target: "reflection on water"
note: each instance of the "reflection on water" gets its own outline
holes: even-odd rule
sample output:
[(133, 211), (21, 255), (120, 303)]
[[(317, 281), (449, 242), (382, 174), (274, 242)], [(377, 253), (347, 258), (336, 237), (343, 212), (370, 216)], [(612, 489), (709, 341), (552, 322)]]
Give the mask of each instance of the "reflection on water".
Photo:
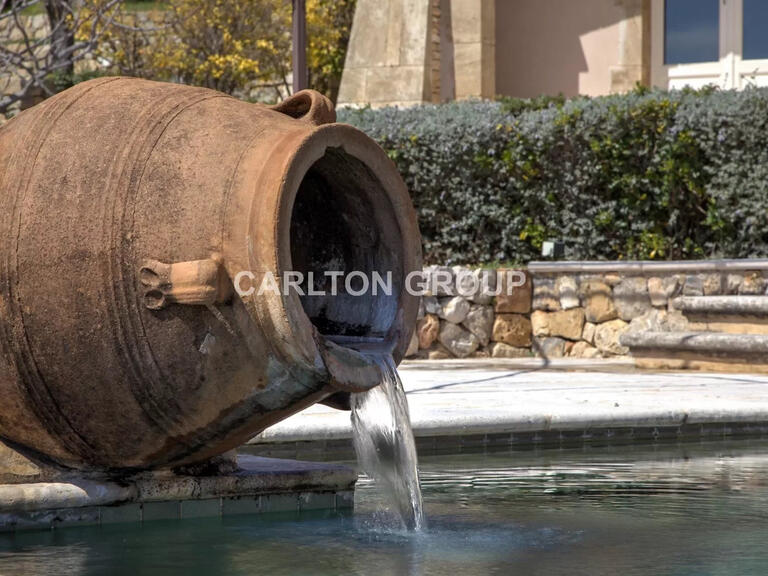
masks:
[(768, 574), (768, 442), (745, 444), (717, 444), (646, 449), (629, 446), (616, 450), (585, 450), (499, 453), (423, 458), (420, 466), (425, 508), (430, 520), (428, 529), (419, 533), (388, 529), (379, 519), (378, 494), (366, 479), (360, 483), (354, 516), (326, 513), (266, 519), (262, 517), (230, 517), (221, 519), (66, 529), (52, 532), (0, 535), (0, 574), (19, 575), (36, 574), (228, 574), (361, 574), (378, 576), (468, 574), (675, 576), (747, 576)]

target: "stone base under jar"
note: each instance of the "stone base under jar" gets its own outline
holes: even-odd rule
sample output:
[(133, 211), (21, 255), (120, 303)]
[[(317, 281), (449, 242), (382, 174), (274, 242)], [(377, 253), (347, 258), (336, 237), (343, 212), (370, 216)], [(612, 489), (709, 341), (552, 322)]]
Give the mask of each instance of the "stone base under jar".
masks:
[(207, 476), (187, 475), (166, 471), (153, 472), (118, 481), (77, 476), (59, 477), (46, 481), (0, 484), (0, 532), (28, 529), (49, 529), (67, 526), (97, 525), (121, 522), (135, 522), (281, 512), (298, 512), (310, 510), (340, 510), (353, 508), (356, 471), (340, 465), (239, 455), (237, 470), (231, 473)]

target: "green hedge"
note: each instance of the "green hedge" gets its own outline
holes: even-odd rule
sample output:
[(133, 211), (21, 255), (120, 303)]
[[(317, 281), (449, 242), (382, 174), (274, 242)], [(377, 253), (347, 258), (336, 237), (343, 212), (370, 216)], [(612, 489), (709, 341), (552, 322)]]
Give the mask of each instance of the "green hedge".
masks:
[(340, 110), (340, 120), (356, 125), (379, 142), (400, 169), (418, 210), (426, 260), (433, 263), (463, 263), (522, 262), (538, 258), (544, 239), (564, 239), (568, 259), (665, 259), (715, 257), (768, 257), (768, 90), (751, 89), (741, 92), (708, 90), (672, 92), (639, 90), (629, 94), (595, 98), (460, 102), (403, 109)]

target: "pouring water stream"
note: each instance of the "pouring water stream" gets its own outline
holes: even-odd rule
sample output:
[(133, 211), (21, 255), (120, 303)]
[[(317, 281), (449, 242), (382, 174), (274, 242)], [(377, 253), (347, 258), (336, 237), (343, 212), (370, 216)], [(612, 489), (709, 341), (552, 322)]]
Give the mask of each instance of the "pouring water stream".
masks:
[(381, 384), (366, 392), (351, 394), (353, 440), (358, 461), (364, 471), (390, 500), (404, 526), (409, 530), (419, 531), (425, 527), (422, 498), (418, 475), (418, 464), (414, 438), (411, 426), (407, 399), (393, 359), (390, 354), (370, 354), (370, 358), (378, 365), (383, 376)]

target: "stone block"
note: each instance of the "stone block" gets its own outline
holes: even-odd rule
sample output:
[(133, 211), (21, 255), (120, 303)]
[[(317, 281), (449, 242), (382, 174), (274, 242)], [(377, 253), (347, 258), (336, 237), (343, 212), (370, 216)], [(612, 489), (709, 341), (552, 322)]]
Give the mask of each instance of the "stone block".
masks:
[[(532, 303), (532, 278), (530, 274), (522, 270), (499, 270), (497, 273), (497, 282), (501, 283), (500, 292), (496, 297), (495, 304), (495, 311), (498, 313), (510, 313), (525, 314), (530, 312)], [(520, 278), (520, 274), (524, 274), (524, 283), (520, 286), (510, 286), (513, 282), (517, 283)]]
[(476, 291), (474, 271), (464, 266), (453, 266), (451, 268), (454, 278), (454, 285), (456, 290), (455, 295), (462, 296), (469, 301)]
[(603, 281), (607, 284), (612, 287), (618, 284), (622, 281), (622, 277), (620, 274), (613, 272), (603, 275)]
[[(408, 62), (401, 60), (401, 48), (405, 42), (408, 30), (404, 23), (405, 16), (404, 11), (405, 5), (409, 0), (385, 0), (389, 5), (389, 11), (386, 20), (378, 23), (379, 26), (387, 30), (385, 53), (385, 64), (388, 66), (398, 66), (402, 64), (409, 64)], [(423, 53), (422, 55), (422, 62), (417, 61), (410, 64), (423, 64)]]
[(517, 347), (511, 346), (502, 342), (493, 342), (489, 347), (491, 358), (523, 358), (531, 356), (531, 351), (529, 348)]
[(652, 307), (648, 292), (647, 280), (643, 277), (625, 277), (622, 281), (613, 287), (613, 301), (618, 315), (622, 320), (629, 321), (648, 312)]
[(596, 324), (617, 318), (618, 314), (612, 298), (612, 291), (609, 285), (602, 280), (594, 279), (583, 279), (580, 283), (580, 295), (584, 304), (586, 321)]
[(435, 296), (430, 295), (422, 296), (422, 302), (424, 305), (425, 314), (430, 315), (437, 315), (441, 308), (440, 304), (438, 300)]
[(629, 323), (628, 333), (654, 332), (679, 332), (688, 330), (689, 326), (688, 320), (680, 311), (674, 310), (670, 311), (653, 309), (641, 316), (635, 318)]
[(595, 324), (589, 322), (585, 322), (582, 333), (581, 339), (591, 344), (595, 343), (594, 342), (594, 338), (596, 326)]
[(441, 325), (438, 338), (440, 343), (456, 357), (461, 358), (468, 357), (478, 349), (480, 345), (480, 341), (476, 335), (460, 326), (456, 324), (446, 322)]
[(540, 310), (535, 310), (530, 317), (533, 337), (544, 337), (550, 335), (550, 329), (548, 319), (548, 313)]
[(483, 41), (482, 34), (482, 4), (480, 0), (451, 0), (451, 17), (453, 38), (455, 43), (479, 43)]
[(633, 333), (640, 332), (661, 331), (662, 322), (666, 314), (666, 312), (662, 310), (656, 310), (654, 309), (641, 316), (634, 318), (629, 324), (628, 332)]
[(681, 312), (677, 310), (669, 310), (663, 320), (663, 330), (671, 332), (680, 332), (689, 330), (690, 323), (686, 316)]
[[(358, 0), (357, 4), (346, 57), (346, 64), (340, 92), (340, 97), (345, 87), (346, 74), (348, 69), (367, 68), (374, 66), (382, 66), (386, 64), (386, 49), (389, 30), (387, 26), (381, 24), (388, 22), (391, 2), (399, 0)], [(360, 102), (351, 100), (343, 100), (343, 102)]]
[(448, 298), (440, 299), (440, 309), (437, 315), (448, 322), (455, 324), (459, 324), (465, 320), (470, 310), (470, 304), (466, 299), (460, 296), (456, 296)]
[(554, 312), (534, 311), (531, 316), (531, 322), (533, 335), (539, 337), (544, 337), (553, 336), (566, 338), (570, 340), (577, 340), (581, 339), (585, 318), (585, 314), (583, 308), (575, 308), (568, 310), (563, 310)]
[(437, 316), (432, 314), (427, 314), (425, 317), (418, 321), (416, 330), (420, 349), (429, 349), (437, 339), (439, 332), (440, 322)]
[(748, 272), (744, 274), (742, 283), (739, 289), (739, 294), (744, 295), (761, 295), (765, 293), (766, 285), (765, 279), (760, 272)]
[(533, 293), (532, 308), (535, 310), (556, 311), (561, 309), (559, 298), (555, 288), (556, 279), (548, 276), (537, 276), (533, 281)]
[(481, 269), (471, 270), (465, 269), (460, 271), (456, 271), (457, 277), (456, 281), (458, 294), (477, 304), (488, 305), (492, 303), (494, 298), (497, 285), (497, 274), (496, 270), (490, 269)]
[(664, 277), (650, 277), (647, 282), (649, 297), (653, 306), (660, 307), (667, 307), (670, 299), (677, 296), (680, 283), (677, 276), (666, 276)]
[(493, 331), (493, 327), (495, 316), (494, 311), (492, 307), (475, 304), (471, 306), (470, 310), (462, 324), (466, 328), (478, 337), (482, 346), (487, 346), (489, 342)]
[(428, 353), (428, 360), (442, 360), (449, 359), (454, 357), (451, 351), (449, 350), (439, 342), (436, 342), (430, 349)]
[(705, 296), (714, 295), (719, 295), (723, 293), (724, 286), (723, 275), (717, 273), (702, 274), (702, 288)]
[(402, 21), (398, 26), (403, 29), (398, 44), (400, 65), (426, 66), (427, 61), (427, 49), (425, 41), (429, 37), (430, 17), (430, 3), (422, 0), (397, 0), (402, 6)]
[(338, 98), (338, 103), (348, 103), (357, 104), (367, 102), (366, 91), (366, 82), (367, 70), (363, 68), (354, 68), (348, 67), (344, 69), (341, 84), (339, 89)]
[(439, 297), (452, 296), (456, 296), (455, 285), (455, 273), (453, 268), (446, 266), (440, 266), (432, 265), (424, 268), (425, 280), (426, 280), (428, 289), (431, 295)]
[(424, 66), (400, 66), (398, 67), (383, 67), (369, 68), (366, 80), (366, 100), (373, 104), (377, 102), (387, 104), (394, 101), (405, 102), (423, 102)]
[(536, 344), (535, 349), (538, 354), (546, 358), (561, 358), (565, 356), (565, 349), (566, 343), (563, 339), (556, 337), (549, 337), (545, 338), (536, 338)]
[(629, 324), (621, 319), (615, 319), (598, 325), (595, 332), (595, 346), (602, 352), (614, 355), (620, 355), (627, 354), (629, 350), (620, 344), (620, 336), (629, 329)]
[[(268, 511), (298, 511), (298, 490), (306, 500), (307, 491), (319, 495), (324, 507), (331, 509), (337, 505), (335, 497), (336, 492), (351, 492), (358, 474), (352, 469), (337, 465), (274, 459), (241, 454), (238, 458), (240, 469), (235, 473), (202, 473), (198, 475), (159, 473), (125, 477), (120, 483), (70, 475), (68, 479), (50, 483), (40, 482), (4, 486), (0, 531), (9, 526), (18, 527), (18, 520), (41, 520), (49, 526), (52, 520), (62, 525), (98, 521), (103, 524), (217, 516), (224, 514), (252, 514)], [(81, 516), (79, 511), (91, 511)]]
[(743, 282), (743, 276), (740, 274), (727, 274), (725, 282), (725, 294), (730, 295), (735, 295), (739, 294), (741, 286)]
[(532, 342), (532, 330), (530, 320), (524, 316), (517, 314), (497, 314), (494, 321), (492, 340), (495, 342), (502, 342), (511, 346), (518, 347), (530, 347)]
[(647, 279), (647, 288), (652, 306), (657, 307), (666, 307), (668, 304), (668, 298), (663, 286), (663, 282), (662, 278), (656, 277), (652, 277)]
[(559, 299), (561, 308), (565, 310), (580, 307), (580, 300), (578, 292), (578, 283), (576, 278), (572, 276), (559, 276), (555, 283), (555, 290)]
[(687, 275), (685, 279), (682, 292), (682, 296), (703, 296), (704, 294), (703, 279), (701, 275)]
[(574, 344), (570, 351), (569, 356), (577, 358), (596, 358), (600, 357), (600, 353), (598, 349), (583, 340)]
[(457, 99), (463, 99), (482, 96), (483, 88), (483, 44), (479, 42), (475, 43), (454, 43), (455, 94)]

